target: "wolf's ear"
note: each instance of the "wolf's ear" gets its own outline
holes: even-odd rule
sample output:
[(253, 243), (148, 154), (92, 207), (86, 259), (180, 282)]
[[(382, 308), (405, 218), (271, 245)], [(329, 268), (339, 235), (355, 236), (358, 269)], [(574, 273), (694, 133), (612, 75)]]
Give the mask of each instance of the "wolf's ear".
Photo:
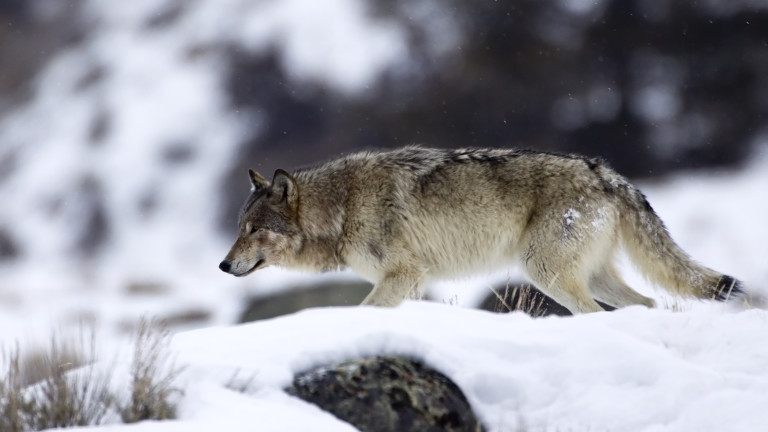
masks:
[(249, 168), (249, 175), (251, 182), (251, 191), (254, 192), (269, 187), (269, 182), (255, 171)]
[(295, 180), (289, 173), (281, 169), (277, 169), (273, 177), (272, 184), (272, 203), (282, 203), (291, 206), (295, 204), (298, 194), (298, 192)]

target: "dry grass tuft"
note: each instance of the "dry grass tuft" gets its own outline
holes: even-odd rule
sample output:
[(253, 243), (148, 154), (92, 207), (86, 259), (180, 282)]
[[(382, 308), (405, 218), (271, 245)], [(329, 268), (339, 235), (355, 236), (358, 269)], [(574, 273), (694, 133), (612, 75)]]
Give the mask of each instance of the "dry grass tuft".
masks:
[(495, 294), (500, 303), (496, 312), (502, 312), (521, 311), (533, 317), (540, 317), (546, 315), (547, 311), (544, 304), (546, 299), (544, 295), (533, 289), (530, 285), (516, 286), (511, 289), (508, 283), (502, 294), (492, 287), (490, 287), (491, 291)]
[(240, 393), (249, 394), (253, 393), (256, 389), (254, 383), (256, 379), (256, 375), (257, 374), (253, 373), (245, 377), (240, 377), (241, 370), (237, 369), (233, 374), (226, 384), (226, 388)]
[(95, 375), (92, 365), (95, 357), (92, 342), (88, 357), (78, 354), (85, 350), (76, 350), (72, 344), (63, 342), (60, 338), (52, 337), (48, 352), (37, 352), (24, 356), (17, 345), (12, 351), (3, 351), (3, 361), (4, 369), (0, 383), (0, 430), (11, 432), (92, 425), (101, 424), (113, 408), (115, 401), (109, 390), (109, 381), (107, 377)]
[(176, 411), (175, 397), (182, 392), (173, 386), (173, 382), (181, 372), (169, 359), (167, 351), (168, 332), (155, 321), (142, 320), (135, 343), (131, 374), (131, 398), (125, 403), (121, 403), (111, 391), (110, 381), (107, 375), (97, 374), (95, 368), (95, 345), (92, 331), (90, 341), (66, 342), (54, 335), (47, 350), (35, 350), (30, 353), (23, 353), (17, 344), (12, 350), (3, 350), (0, 362), (0, 432), (18, 432), (103, 424), (118, 414), (125, 423), (147, 420), (175, 419)]
[(173, 386), (173, 382), (184, 369), (175, 366), (174, 362), (168, 356), (167, 350), (169, 341), (167, 328), (160, 321), (142, 319), (137, 334), (131, 372), (132, 377), (131, 388), (131, 398), (127, 405), (121, 407), (121, 417), (124, 423), (132, 423), (144, 420), (159, 420), (174, 419), (176, 415), (176, 404), (172, 401), (183, 392)]
[(676, 313), (681, 312), (686, 312), (691, 310), (691, 306), (684, 303), (681, 299), (677, 298), (662, 298), (662, 305), (663, 309), (671, 311)]

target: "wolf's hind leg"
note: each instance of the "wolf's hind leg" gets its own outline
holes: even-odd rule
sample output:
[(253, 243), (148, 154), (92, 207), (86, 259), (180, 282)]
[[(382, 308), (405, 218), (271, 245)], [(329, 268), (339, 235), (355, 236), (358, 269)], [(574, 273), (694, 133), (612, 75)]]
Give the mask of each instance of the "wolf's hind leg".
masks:
[(412, 292), (419, 292), (423, 281), (424, 273), (414, 269), (407, 269), (409, 270), (393, 271), (389, 272), (375, 284), (372, 290), (367, 297), (363, 300), (362, 305), (384, 306), (391, 307), (399, 304), (408, 297)]
[(549, 295), (556, 301), (567, 308), (573, 313), (583, 313), (604, 311), (604, 309), (590, 296), (586, 285), (578, 278), (567, 275), (561, 275), (547, 286), (545, 293)]
[(571, 267), (557, 265), (553, 261), (531, 256), (524, 264), (528, 275), (532, 280), (537, 288), (573, 313), (582, 313), (604, 311), (602, 307), (592, 298), (585, 282), (578, 277)]
[(583, 273), (584, 261), (590, 261), (590, 251), (598, 250), (593, 241), (586, 244), (585, 240), (594, 240), (588, 236), (579, 234), (579, 219), (574, 216), (571, 220), (564, 222), (562, 230), (549, 219), (541, 217), (530, 222), (527, 233), (523, 236), (520, 260), (529, 276), (537, 288), (573, 313), (605, 311), (592, 297), (587, 286), (588, 281)]
[(589, 287), (592, 296), (598, 300), (610, 305), (618, 308), (633, 305), (644, 305), (648, 307), (654, 307), (656, 302), (652, 299), (642, 295), (631, 288), (624, 282), (612, 264), (607, 264), (596, 271), (591, 277)]

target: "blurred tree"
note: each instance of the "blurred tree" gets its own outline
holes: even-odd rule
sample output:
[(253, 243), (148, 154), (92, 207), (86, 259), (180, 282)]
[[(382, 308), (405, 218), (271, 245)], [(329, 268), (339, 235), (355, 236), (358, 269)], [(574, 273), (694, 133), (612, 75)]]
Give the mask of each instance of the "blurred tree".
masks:
[[(392, 147), (415, 143), (446, 147), (473, 146), (514, 146), (582, 153), (606, 158), (618, 171), (633, 177), (663, 174), (673, 169), (736, 164), (745, 159), (752, 140), (763, 130), (768, 108), (768, 6), (747, 2), (676, 0), (610, 0), (587, 2), (525, 0), (513, 2), (446, 0), (439, 3), (448, 19), (447, 43), (435, 50), (438, 38), (425, 20), (414, 19), (417, 3), (427, 10), (438, 3), (427, 0), (370, 0), (372, 17), (397, 22), (408, 33), (410, 66), (389, 71), (367, 94), (347, 99), (318, 83), (292, 83), (279, 65), (277, 53), (251, 54), (233, 49), (229, 83), (234, 106), (254, 116), (252, 133), (243, 145), (244, 156), (228, 181), (227, 190), (245, 191), (245, 166), (254, 166), (268, 175), (277, 167), (292, 168), (355, 149)], [(229, 224), (242, 196), (237, 195), (227, 212)], [(242, 184), (233, 190), (231, 182)]]

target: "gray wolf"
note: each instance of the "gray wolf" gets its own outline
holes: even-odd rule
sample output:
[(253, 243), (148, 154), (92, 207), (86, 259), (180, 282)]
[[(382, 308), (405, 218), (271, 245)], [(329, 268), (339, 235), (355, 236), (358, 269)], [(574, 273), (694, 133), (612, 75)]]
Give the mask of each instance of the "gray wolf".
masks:
[(639, 304), (652, 307), (655, 301), (634, 291), (622, 280), (614, 264), (615, 253), (622, 247), (639, 270), (651, 281), (679, 296), (726, 300), (742, 292), (740, 281), (694, 262), (673, 240), (643, 194), (600, 160), (580, 156), (508, 149), (474, 149), (444, 150), (413, 146), (386, 152), (361, 152), (292, 173), (278, 169), (270, 181), (249, 169), (252, 190), (240, 214), (238, 237), (219, 269), (240, 277), (270, 265), (313, 271), (325, 271), (347, 267), (375, 284), (363, 305), (394, 306), (432, 280), (453, 278), (520, 264), (535, 286), (574, 313), (602, 311), (595, 299), (615, 307)]

